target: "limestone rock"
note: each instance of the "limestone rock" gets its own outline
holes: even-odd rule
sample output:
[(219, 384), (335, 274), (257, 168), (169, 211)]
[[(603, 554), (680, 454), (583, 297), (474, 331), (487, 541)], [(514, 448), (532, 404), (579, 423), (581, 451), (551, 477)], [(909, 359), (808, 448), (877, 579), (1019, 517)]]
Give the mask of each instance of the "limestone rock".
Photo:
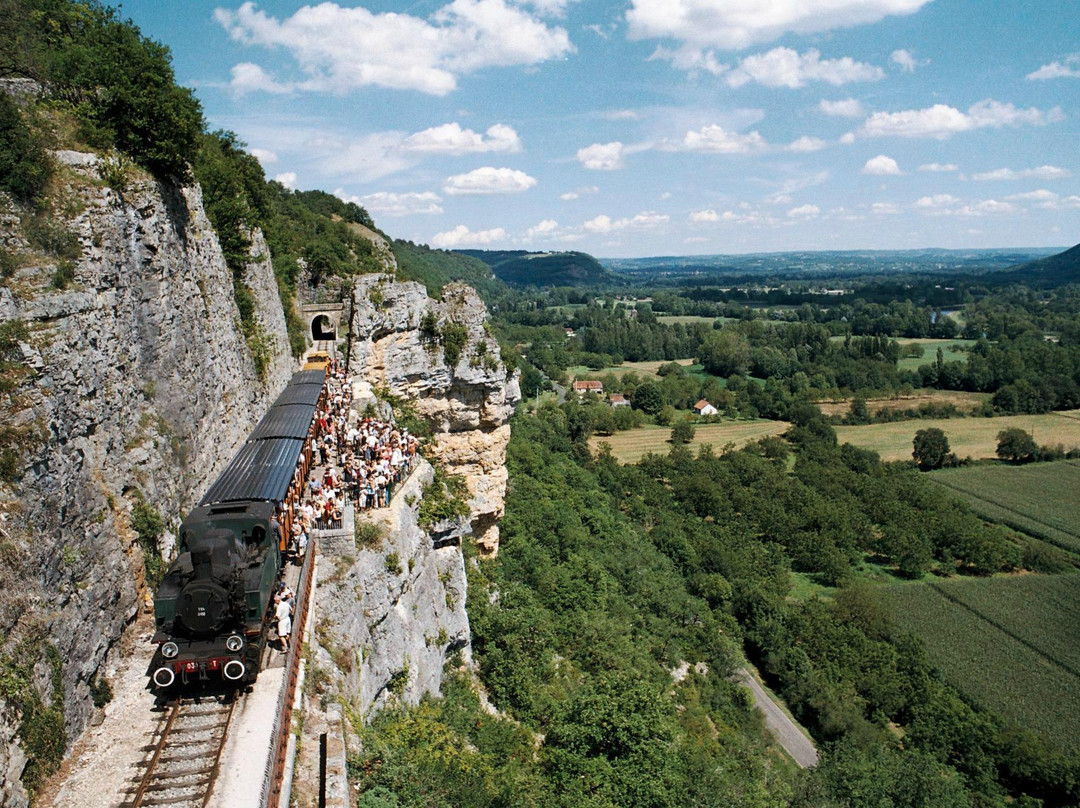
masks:
[[(124, 198), (91, 182), (74, 184), (82, 212), (66, 224), (82, 246), (71, 286), (63, 292), (46, 286), (51, 267), (22, 272), (0, 289), (0, 318), (25, 320), (31, 336), (21, 352), (31, 371), (4, 415), (6, 426), (24, 426), (35, 436), (19, 457), (21, 481), (0, 493), (8, 545), (0, 561), (0, 634), (7, 650), (28, 636), (44, 636), (62, 657), (66, 730), (74, 740), (94, 715), (88, 686), (145, 600), (142, 554), (130, 525), (131, 508), (140, 496), (157, 508), (167, 521), (165, 550), (180, 520), (230, 458), (282, 385), (291, 360), (281, 339), (274, 342), (269, 385), (257, 381), (252, 357), (240, 330), (231, 277), (196, 187), (178, 189), (143, 180), (125, 190)], [(256, 291), (260, 319), (280, 338), (285, 326), (265, 245), (262, 260), (253, 262), (248, 281)], [(26, 762), (2, 725), (0, 729), (1, 806), (22, 804), (7, 776)], [(17, 219), (0, 220), (0, 241), (18, 245)], [(57, 158), (92, 174), (92, 156), (64, 153)]]
[[(414, 402), (417, 413), (433, 423), (437, 456), (450, 472), (463, 475), (470, 491), (471, 525), (477, 546), (488, 555), (498, 551), (498, 520), (503, 513), (506, 482), (505, 453), (509, 438), (509, 420), (520, 397), (517, 374), (508, 374), (501, 362), (497, 341), (486, 332), (487, 309), (472, 288), (461, 284), (448, 284), (439, 302), (430, 299), (421, 283), (397, 281), (387, 276), (375, 275), (361, 277), (354, 288), (351, 363), (353, 372), (376, 388), (387, 388), (395, 396)], [(463, 327), (466, 339), (456, 363), (450, 367), (438, 338), (448, 325)]]

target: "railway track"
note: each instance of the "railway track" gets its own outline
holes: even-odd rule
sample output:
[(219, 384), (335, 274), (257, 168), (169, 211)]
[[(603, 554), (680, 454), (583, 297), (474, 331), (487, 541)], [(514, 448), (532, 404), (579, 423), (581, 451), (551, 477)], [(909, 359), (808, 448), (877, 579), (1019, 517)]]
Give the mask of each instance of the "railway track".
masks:
[(236, 693), (226, 695), (177, 699), (166, 706), (165, 715), (152, 744), (146, 749), (150, 753), (145, 763), (145, 771), (124, 803), (122, 808), (151, 808), (156, 805), (171, 808), (205, 808), (209, 800), (236, 700)]

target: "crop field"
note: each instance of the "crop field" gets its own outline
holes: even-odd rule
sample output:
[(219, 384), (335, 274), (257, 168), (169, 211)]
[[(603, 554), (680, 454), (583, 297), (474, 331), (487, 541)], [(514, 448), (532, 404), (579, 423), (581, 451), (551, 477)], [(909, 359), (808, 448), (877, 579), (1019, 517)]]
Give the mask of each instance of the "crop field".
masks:
[[(990, 398), (990, 394), (942, 390), (925, 390), (913, 395), (893, 398), (866, 399), (868, 413), (875, 414), (883, 410), (890, 411), (916, 409), (925, 403), (940, 406), (951, 404), (961, 411), (970, 412), (978, 409)], [(850, 410), (850, 400), (846, 399), (841, 401), (818, 401), (818, 406), (824, 415), (846, 415)]]
[(721, 317), (713, 317), (693, 315), (657, 315), (656, 319), (661, 323), (666, 324), (674, 324), (679, 323), (684, 324), (703, 323), (711, 326), (715, 320), (719, 320), (724, 323), (737, 321), (733, 318)]
[(660, 366), (673, 361), (689, 369), (693, 365), (694, 359), (686, 359), (653, 361), (631, 362), (625, 362), (621, 365), (595, 370), (585, 366), (572, 366), (567, 369), (567, 374), (576, 379), (589, 378), (595, 378), (610, 373), (620, 377), (625, 374), (632, 371), (644, 377), (659, 379), (657, 371)]
[(994, 710), (1011, 722), (1031, 729), (1062, 749), (1080, 750), (1080, 609), (1080, 577), (1073, 575), (1048, 576), (1028, 575), (884, 587), (879, 590), (882, 602), (895, 623), (922, 638), (933, 663), (941, 669), (947, 679), (974, 700)]
[[(739, 447), (768, 436), (782, 434), (790, 426), (787, 422), (760, 420), (756, 421), (732, 421), (713, 424), (695, 425), (695, 438), (689, 445), (692, 450), (709, 443), (718, 451), (730, 442)], [(648, 453), (667, 454), (670, 450), (670, 427), (648, 426), (637, 429), (615, 433), (609, 436), (595, 436), (589, 439), (590, 448), (595, 454), (601, 442), (608, 443), (616, 460), (622, 463), (634, 463)]]
[(946, 487), (969, 503), (975, 512), (988, 521), (998, 522), (1063, 548), (1080, 553), (1080, 461), (1061, 461), (1021, 466), (982, 466), (936, 471), (929, 478)]
[(836, 428), (839, 441), (878, 452), (883, 460), (911, 460), (914, 435), (918, 430), (934, 427), (942, 429), (948, 439), (951, 451), (961, 458), (969, 457), (975, 459), (996, 457), (997, 434), (1004, 429), (1017, 427), (1034, 434), (1035, 441), (1041, 445), (1063, 445), (1066, 449), (1080, 447), (1080, 421), (1075, 410), (1068, 413), (1054, 413), (982, 418), (925, 419), (858, 426), (842, 426)]
[(976, 340), (956, 339), (923, 339), (901, 338), (896, 340), (901, 346), (913, 344), (918, 344), (923, 347), (924, 353), (922, 357), (903, 357), (897, 362), (898, 369), (906, 369), (915, 370), (921, 365), (936, 362), (936, 352), (939, 347), (942, 349), (943, 361), (965, 361), (967, 357), (967, 349), (976, 344)]

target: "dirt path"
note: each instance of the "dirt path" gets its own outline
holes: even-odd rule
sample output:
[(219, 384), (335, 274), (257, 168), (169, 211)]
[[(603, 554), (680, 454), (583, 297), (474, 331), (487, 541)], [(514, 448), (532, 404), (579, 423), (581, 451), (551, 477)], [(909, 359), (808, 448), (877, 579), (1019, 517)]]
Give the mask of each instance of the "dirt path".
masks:
[(818, 753), (812, 742), (797, 725), (774, 701), (747, 669), (742, 668), (736, 673), (737, 681), (750, 689), (754, 697), (755, 705), (764, 715), (766, 724), (783, 748), (802, 769), (816, 765), (818, 761)]

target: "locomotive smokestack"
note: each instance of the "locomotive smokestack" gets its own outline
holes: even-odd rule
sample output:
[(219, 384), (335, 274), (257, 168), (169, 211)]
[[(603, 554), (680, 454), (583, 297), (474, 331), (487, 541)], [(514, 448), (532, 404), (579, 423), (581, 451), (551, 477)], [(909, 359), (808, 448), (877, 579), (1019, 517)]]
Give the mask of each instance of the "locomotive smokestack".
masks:
[(196, 549), (191, 550), (191, 558), (194, 580), (208, 580), (212, 579), (213, 568), (211, 551), (207, 548)]

